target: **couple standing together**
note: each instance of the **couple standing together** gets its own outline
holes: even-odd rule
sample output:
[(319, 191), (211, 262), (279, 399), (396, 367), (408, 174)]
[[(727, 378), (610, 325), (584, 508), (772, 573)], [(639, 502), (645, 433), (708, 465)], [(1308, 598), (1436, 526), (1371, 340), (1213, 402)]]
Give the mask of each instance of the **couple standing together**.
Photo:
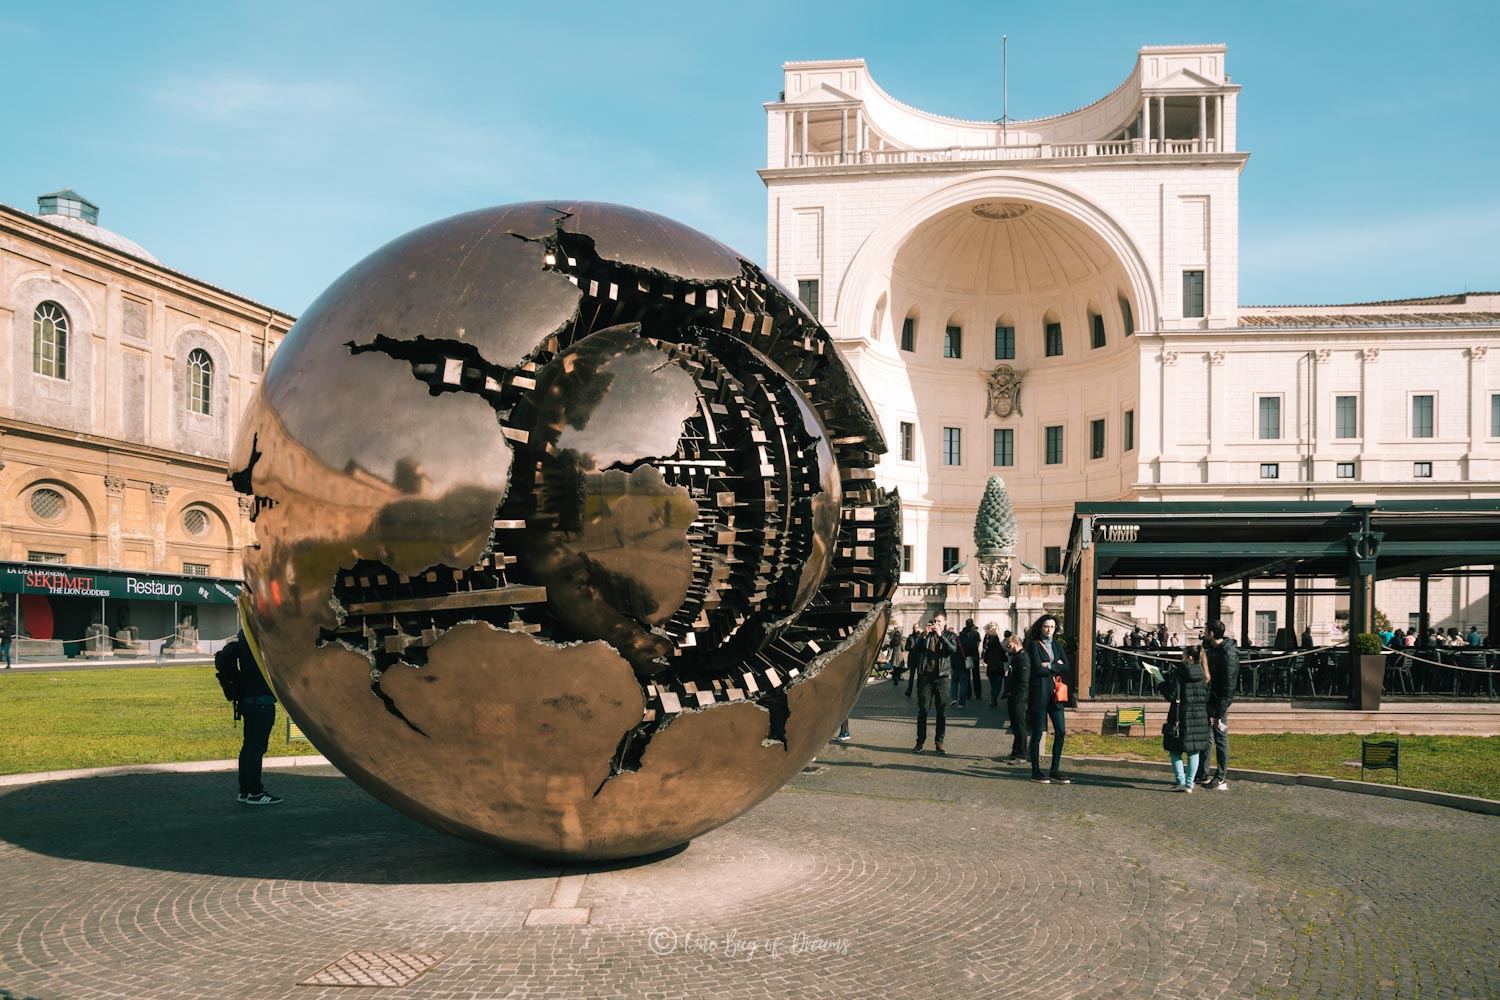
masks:
[[(1183, 660), (1158, 684), (1158, 693), (1172, 703), (1163, 731), (1163, 745), (1171, 757), (1174, 770), (1174, 791), (1191, 793), (1195, 783), (1219, 790), (1228, 790), (1227, 771), (1229, 747), (1227, 718), (1237, 684), (1240, 652), (1221, 621), (1210, 622), (1202, 637), (1203, 647), (1189, 647), (1184, 651)], [(1210, 769), (1208, 761), (1210, 745), (1215, 751), (1215, 767)]]
[[(1014, 739), (1010, 760), (1030, 759), (1033, 782), (1070, 784), (1059, 768), (1065, 735), (1063, 710), (1068, 696), (1063, 692), (1060, 700), (1056, 681), (1067, 676), (1071, 666), (1057, 631), (1057, 619), (1049, 614), (1034, 622), (1025, 640), (1013, 634), (1004, 641), (1010, 668), (1006, 683), (1007, 703)], [(909, 664), (920, 687), (915, 753), (922, 752), (926, 740), (929, 703), (936, 708), (936, 751), (943, 755), (945, 726), (944, 697), (955, 659), (960, 656), (958, 636), (947, 628), (945, 615), (939, 614), (932, 619), (911, 649)], [(1048, 720), (1053, 728), (1051, 771), (1045, 774), (1039, 766), (1040, 744)]]

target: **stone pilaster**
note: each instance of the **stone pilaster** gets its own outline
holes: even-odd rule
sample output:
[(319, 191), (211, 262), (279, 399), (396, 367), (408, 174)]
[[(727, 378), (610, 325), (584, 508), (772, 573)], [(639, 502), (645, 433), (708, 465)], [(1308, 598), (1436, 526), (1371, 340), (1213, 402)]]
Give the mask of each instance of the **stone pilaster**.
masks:
[(106, 527), (106, 557), (107, 565), (113, 568), (123, 566), (122, 534), (123, 530), (125, 478), (107, 475), (103, 478), (107, 496)]
[(165, 571), (167, 567), (167, 502), (171, 487), (158, 483), (150, 483), (150, 490), (152, 503), (150, 515), (153, 544), (153, 567), (159, 571)]

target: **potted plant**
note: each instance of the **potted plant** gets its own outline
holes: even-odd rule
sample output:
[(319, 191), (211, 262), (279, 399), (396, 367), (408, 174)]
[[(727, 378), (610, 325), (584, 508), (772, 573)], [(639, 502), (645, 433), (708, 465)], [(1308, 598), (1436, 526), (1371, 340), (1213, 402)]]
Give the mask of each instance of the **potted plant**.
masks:
[(1379, 711), (1385, 672), (1385, 656), (1379, 635), (1371, 633), (1360, 633), (1351, 637), (1350, 697), (1356, 709), (1363, 711)]

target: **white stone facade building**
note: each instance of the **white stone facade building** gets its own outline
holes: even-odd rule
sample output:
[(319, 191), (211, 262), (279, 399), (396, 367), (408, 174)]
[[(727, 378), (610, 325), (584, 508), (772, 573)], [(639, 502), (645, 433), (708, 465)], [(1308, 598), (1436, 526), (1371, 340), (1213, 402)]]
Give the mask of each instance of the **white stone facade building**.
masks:
[[(1004, 477), (1020, 524), (1019, 554), (1046, 584), (1059, 567), (1076, 501), (1140, 500), (1452, 498), (1500, 496), (1500, 360), (1486, 355), (1500, 340), (1500, 294), (1472, 294), (1346, 306), (1246, 307), (1238, 302), (1238, 181), (1250, 155), (1240, 149), (1236, 109), (1241, 90), (1228, 75), (1224, 45), (1143, 47), (1127, 80), (1087, 108), (1038, 120), (1000, 123), (954, 120), (906, 106), (880, 89), (862, 60), (787, 63), (783, 98), (767, 106), (768, 267), (811, 306), (852, 362), (881, 417), (889, 449), (878, 476), (904, 498), (905, 583), (927, 586), (972, 557), (974, 511), (988, 476)], [(1472, 624), (1485, 608), (1483, 580), (1456, 588), (1442, 612), (1434, 596), (1432, 625)], [(988, 383), (998, 365), (1020, 373), (1018, 405), (991, 406)], [(1378, 606), (1404, 627), (1408, 610), (1401, 586), (1383, 584)], [(1331, 626), (1332, 611), (1307, 609), (1318, 629)]]

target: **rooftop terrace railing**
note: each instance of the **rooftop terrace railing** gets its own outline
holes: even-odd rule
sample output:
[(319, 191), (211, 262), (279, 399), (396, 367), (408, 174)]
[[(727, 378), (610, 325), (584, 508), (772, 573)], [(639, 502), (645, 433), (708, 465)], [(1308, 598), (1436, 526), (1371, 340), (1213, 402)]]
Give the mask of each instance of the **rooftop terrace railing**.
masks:
[(922, 149), (895, 149), (798, 153), (789, 153), (785, 166), (791, 168), (803, 167), (818, 168), (866, 165), (889, 165), (964, 162), (988, 162), (1066, 158), (1100, 158), (1151, 155), (1175, 155), (1217, 152), (1215, 140), (1191, 139), (1177, 140), (1136, 139), (1075, 143), (1043, 143), (986, 147), (956, 146)]

